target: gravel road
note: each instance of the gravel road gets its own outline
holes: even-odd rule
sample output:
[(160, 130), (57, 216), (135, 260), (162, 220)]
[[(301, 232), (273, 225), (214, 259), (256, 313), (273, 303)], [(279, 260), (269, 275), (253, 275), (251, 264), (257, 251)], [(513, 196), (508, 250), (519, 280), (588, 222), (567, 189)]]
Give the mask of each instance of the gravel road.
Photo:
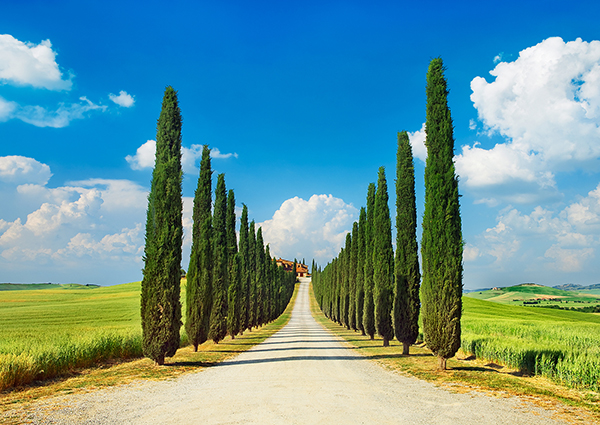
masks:
[(313, 319), (309, 310), (308, 283), (305, 279), (302, 283), (290, 323), (269, 339), (237, 357), (197, 373), (184, 375), (174, 380), (156, 382), (148, 381), (81, 394), (61, 397), (38, 403), (29, 412), (30, 421), (37, 424), (181, 424), (191, 423), (214, 424), (401, 424), (557, 424), (564, 422), (552, 418), (552, 412), (543, 410), (516, 398), (497, 398), (479, 393), (457, 394), (417, 379), (404, 376), (384, 369), (347, 348)]

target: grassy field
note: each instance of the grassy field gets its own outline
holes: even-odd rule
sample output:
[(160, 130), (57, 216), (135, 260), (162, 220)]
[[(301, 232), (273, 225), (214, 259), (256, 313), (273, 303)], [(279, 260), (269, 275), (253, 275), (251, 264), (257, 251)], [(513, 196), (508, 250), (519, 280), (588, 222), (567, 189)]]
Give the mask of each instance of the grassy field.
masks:
[[(140, 282), (106, 287), (90, 287), (78, 285), (52, 285), (32, 290), (0, 290), (0, 387), (0, 391), (25, 385), (31, 382), (75, 374), (84, 368), (95, 367), (126, 359), (142, 357), (140, 313)], [(268, 333), (247, 332), (248, 337), (232, 342), (238, 347), (231, 352), (239, 352), (240, 347), (246, 349), (264, 339)], [(198, 364), (209, 364), (217, 360), (209, 356), (194, 360)], [(182, 282), (182, 311), (185, 311), (185, 278)], [(182, 326), (182, 347), (187, 346), (187, 338)]]
[[(373, 341), (357, 332), (350, 330), (331, 321), (322, 314), (311, 290), (311, 309), (316, 320), (325, 327), (342, 338), (362, 355), (381, 364), (385, 367), (442, 385), (454, 391), (463, 392), (474, 390), (490, 392), (492, 396), (505, 397), (517, 395), (543, 407), (557, 410), (562, 418), (577, 423), (597, 423), (600, 419), (600, 393), (590, 388), (572, 388), (542, 374), (536, 375), (525, 373), (517, 367), (510, 367), (499, 360), (479, 358), (461, 350), (454, 358), (448, 360), (448, 371), (437, 372), (437, 359), (423, 343), (410, 347), (411, 355), (407, 356), (402, 355), (402, 345), (395, 340), (390, 341), (390, 347), (382, 347), (382, 338), (376, 337)], [(463, 325), (463, 337), (468, 338), (476, 335), (475, 331), (481, 322), (499, 323), (498, 329), (489, 331), (497, 332), (512, 321), (512, 329), (516, 328), (522, 318), (525, 319), (526, 327), (544, 332), (546, 328), (538, 328), (546, 321), (549, 326), (574, 325), (576, 329), (583, 319), (596, 317), (590, 322), (584, 322), (581, 329), (584, 333), (591, 332), (600, 335), (597, 321), (599, 317), (589, 314), (554, 310), (507, 306), (500, 304), (464, 298)], [(516, 349), (524, 340), (520, 340), (515, 336)], [(523, 334), (522, 338), (530, 338), (532, 334)]]
[(15, 290), (0, 291), (0, 384), (0, 390), (24, 384), (36, 380), (51, 378), (77, 368), (87, 367), (107, 360), (141, 357), (141, 333), (139, 309), (140, 282), (106, 287), (90, 287), (78, 285), (49, 285), (49, 289)]
[(580, 309), (586, 307), (593, 307), (600, 306), (600, 289), (571, 290), (567, 291), (535, 284), (522, 284), (509, 287), (466, 293), (464, 297), (496, 302), (509, 305), (547, 307), (558, 307), (562, 309)]
[(596, 391), (600, 391), (600, 316), (592, 314), (560, 310), (509, 306), (465, 297), (462, 324), (462, 350), (483, 359), (491, 360), (525, 373), (545, 376), (569, 387), (590, 389)]

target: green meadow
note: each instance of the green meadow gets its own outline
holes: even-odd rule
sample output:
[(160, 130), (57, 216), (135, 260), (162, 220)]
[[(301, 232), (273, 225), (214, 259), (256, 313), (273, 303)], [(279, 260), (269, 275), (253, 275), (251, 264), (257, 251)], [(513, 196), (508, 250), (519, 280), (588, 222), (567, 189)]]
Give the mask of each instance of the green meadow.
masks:
[(0, 290), (0, 385), (0, 390), (37, 380), (54, 377), (76, 368), (88, 367), (103, 361), (137, 357), (141, 356), (141, 330), (139, 309), (140, 282), (106, 287), (75, 285), (37, 285), (32, 289), (23, 289), (24, 285), (20, 285), (14, 290)]
[(595, 314), (553, 309), (505, 305), (497, 302), (475, 299), (471, 297), (463, 297), (462, 340), (462, 350), (479, 358), (493, 361), (512, 368), (519, 369), (522, 373), (541, 375), (570, 387), (590, 389), (596, 391), (600, 390), (600, 316)]
[(564, 290), (544, 286), (535, 284), (522, 284), (514, 286), (467, 293), (464, 297), (491, 301), (509, 305), (521, 305), (540, 307), (550, 307), (574, 310), (593, 307), (600, 306), (600, 289)]

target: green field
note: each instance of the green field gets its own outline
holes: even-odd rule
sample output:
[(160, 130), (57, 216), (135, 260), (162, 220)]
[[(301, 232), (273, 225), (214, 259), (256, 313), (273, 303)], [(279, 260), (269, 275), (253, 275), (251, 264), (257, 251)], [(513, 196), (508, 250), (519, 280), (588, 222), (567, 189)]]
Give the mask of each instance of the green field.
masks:
[(479, 358), (494, 361), (510, 367), (518, 369), (525, 373), (543, 375), (568, 386), (596, 390), (600, 390), (600, 315), (562, 310), (505, 305), (500, 303), (476, 299), (472, 297), (463, 297), (462, 340), (462, 350)]
[(87, 367), (112, 358), (128, 358), (141, 356), (141, 330), (139, 309), (140, 297), (140, 282), (105, 287), (74, 285), (36, 285), (32, 287), (44, 289), (25, 289), (20, 284), (18, 290), (0, 290), (0, 389), (59, 375), (74, 368)]
[[(91, 366), (113, 358), (141, 357), (141, 330), (139, 308), (140, 282), (106, 287), (91, 287), (75, 285), (53, 285), (49, 288), (30, 290), (0, 290), (0, 390), (27, 383), (33, 380), (53, 377), (74, 369)], [(568, 386), (600, 390), (600, 315), (561, 310), (515, 306), (478, 299), (476, 294), (463, 297), (462, 349), (467, 353), (517, 369), (525, 373), (543, 375)], [(185, 285), (185, 279), (182, 283), (182, 303)]]
[(577, 310), (578, 309), (600, 307), (600, 289), (572, 290), (567, 291), (535, 284), (522, 284), (509, 287), (472, 292), (465, 294), (466, 297), (471, 298), (491, 301), (504, 304), (512, 305), (540, 307), (551, 307), (563, 309)]

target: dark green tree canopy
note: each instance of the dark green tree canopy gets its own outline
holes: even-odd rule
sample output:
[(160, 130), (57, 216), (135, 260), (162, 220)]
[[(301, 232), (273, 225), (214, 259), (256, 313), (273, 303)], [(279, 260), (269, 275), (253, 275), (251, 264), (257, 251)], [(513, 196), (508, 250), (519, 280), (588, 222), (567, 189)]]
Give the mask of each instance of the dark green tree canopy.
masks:
[(454, 151), (453, 125), (447, 101), (448, 90), (444, 73), (445, 69), (440, 58), (431, 60), (427, 76), (426, 143), (428, 154), (425, 172), (425, 210), (423, 218), (422, 257), (423, 264), (422, 301), (424, 333), (427, 345), (440, 359), (440, 368), (445, 368), (445, 360), (453, 356), (460, 346), (461, 329), (460, 324), (462, 305), (462, 256), (463, 246), (459, 203), (458, 182), (453, 161)]
[(409, 346), (417, 341), (419, 329), (418, 321), (420, 308), (420, 276), (416, 230), (417, 222), (414, 169), (412, 150), (407, 132), (404, 131), (398, 134), (396, 188), (396, 228), (397, 232), (395, 264), (394, 321), (395, 337), (404, 344), (404, 354), (409, 354)]
[(180, 288), (181, 268), (181, 251), (183, 234), (181, 186), (182, 182), (181, 153), (181, 113), (178, 105), (177, 92), (170, 86), (165, 89), (161, 111), (157, 125), (156, 148), (156, 157), (148, 203), (141, 298), (141, 315), (144, 355), (152, 359), (158, 364), (164, 364), (164, 358), (173, 356), (179, 347), (181, 320)]

